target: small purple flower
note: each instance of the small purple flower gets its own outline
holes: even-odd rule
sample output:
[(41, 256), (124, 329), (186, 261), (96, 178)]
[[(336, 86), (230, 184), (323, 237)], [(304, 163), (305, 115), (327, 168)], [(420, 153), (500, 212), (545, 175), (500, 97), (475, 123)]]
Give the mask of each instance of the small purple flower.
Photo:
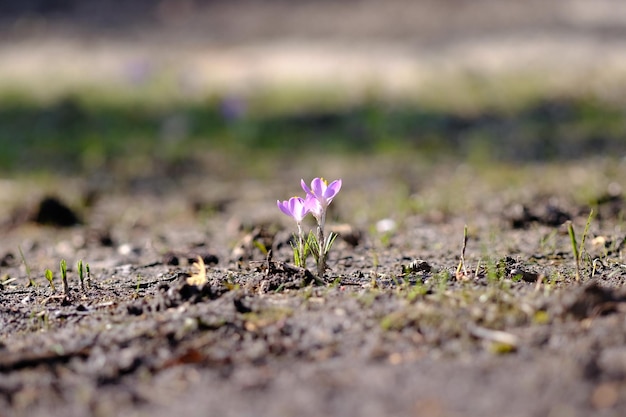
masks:
[(300, 197), (293, 197), (288, 200), (284, 201), (277, 200), (277, 204), (279, 209), (284, 213), (289, 216), (293, 218), (299, 225), (310, 211), (310, 206), (305, 200)]
[(310, 212), (319, 222), (322, 217), (325, 211), (321, 204), (316, 197), (311, 194), (306, 194), (305, 200), (305, 204)]
[(154, 76), (157, 70), (151, 62), (142, 60), (137, 61), (129, 62), (124, 69), (124, 75), (127, 80), (134, 86), (139, 86), (146, 85)]
[(231, 122), (236, 121), (243, 118), (246, 114), (247, 107), (245, 102), (242, 98), (234, 96), (228, 96), (223, 98), (219, 104), (219, 109), (221, 114), (227, 121)]
[(321, 207), (319, 209), (321, 212), (325, 211), (328, 206), (340, 190), (342, 183), (342, 179), (336, 180), (329, 184), (324, 178), (314, 178), (311, 183), (311, 187), (310, 189), (302, 179), (301, 182), (302, 189), (307, 193), (307, 195), (315, 198)]
[[(327, 266), (328, 253), (337, 235), (331, 232), (326, 238), (324, 234), (324, 228), (327, 208), (342, 187), (341, 179), (334, 181), (330, 184), (322, 178), (315, 178), (311, 183), (310, 189), (302, 179), (301, 185), (306, 194), (305, 198), (293, 197), (286, 201), (277, 200), (277, 205), (282, 212), (291, 217), (297, 222), (298, 232), (296, 236), (297, 243), (292, 244), (295, 264), (300, 267), (306, 267), (306, 260), (309, 254), (313, 255), (317, 263), (319, 278), (323, 277)], [(301, 223), (309, 212), (316, 218), (318, 224), (316, 237), (311, 231), (306, 239), (303, 234)]]

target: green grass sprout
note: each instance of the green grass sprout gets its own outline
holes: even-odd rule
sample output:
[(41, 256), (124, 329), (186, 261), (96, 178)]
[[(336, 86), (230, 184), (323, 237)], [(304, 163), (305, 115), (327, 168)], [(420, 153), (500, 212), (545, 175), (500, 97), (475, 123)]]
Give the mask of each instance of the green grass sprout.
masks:
[(590, 226), (591, 222), (593, 218), (593, 209), (592, 209), (587, 219), (586, 225), (582, 235), (580, 245), (578, 245), (573, 223), (569, 220), (566, 224), (572, 247), (572, 251), (575, 259), (576, 265), (576, 281), (580, 283), (581, 269), (581, 264), (583, 255), (585, 250), (584, 247), (585, 242)]
[(573, 225), (571, 221), (567, 221), (567, 228), (569, 236), (575, 261), (576, 261), (576, 281), (579, 282), (580, 280), (580, 261), (577, 241)]
[(83, 261), (81, 260), (79, 260), (77, 264), (77, 268), (82, 292), (83, 291), (85, 290), (84, 270)]
[(63, 287), (63, 292), (65, 296), (65, 297), (69, 297), (69, 287), (67, 279), (67, 264), (65, 259), (60, 260), (60, 268), (61, 276)]
[(593, 218), (594, 213), (593, 209), (591, 209), (583, 232), (579, 249), (579, 257), (580, 255), (581, 257), (584, 252), (584, 247), (586, 238), (588, 234), (591, 222)]
[(86, 263), (85, 266), (86, 272), (87, 286), (90, 287), (91, 287), (92, 283), (91, 280), (91, 276), (90, 267), (89, 263)]
[(53, 273), (50, 269), (46, 269), (45, 272), (45, 276), (48, 281), (53, 292), (56, 292), (55, 286), (53, 280)]
[(252, 242), (255, 247), (261, 251), (263, 255), (267, 256), (269, 251), (268, 250), (264, 243), (256, 239)]
[(28, 287), (32, 287), (36, 286), (36, 282), (33, 279), (31, 275), (31, 270), (29, 265), (28, 264), (21, 248), (21, 246), (17, 246), (23, 263), (24, 264), (27, 275), (29, 282)]

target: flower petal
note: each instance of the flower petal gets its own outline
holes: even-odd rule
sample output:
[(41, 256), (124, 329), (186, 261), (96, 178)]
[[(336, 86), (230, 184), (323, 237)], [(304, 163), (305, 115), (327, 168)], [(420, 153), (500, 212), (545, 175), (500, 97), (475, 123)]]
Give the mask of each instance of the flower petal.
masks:
[(292, 207), (292, 215), (296, 222), (300, 223), (306, 216), (310, 212), (309, 208), (304, 199), (300, 197), (292, 197), (290, 200), (290, 204)]
[(307, 195), (312, 195), (312, 191), (311, 190), (307, 185), (303, 179), (301, 179), (301, 186)]
[(323, 197), (326, 189), (326, 184), (323, 179), (319, 178), (315, 178), (312, 182), (311, 184), (311, 188), (314, 195), (319, 199)]
[(292, 216), (294, 216), (295, 211), (296, 199), (297, 198), (293, 197), (288, 200), (288, 204), (289, 210)]
[(340, 179), (332, 182), (326, 189), (324, 193), (324, 197), (330, 200), (340, 191), (342, 184), (342, 180)]
[(288, 201), (282, 201), (277, 200), (277, 205), (280, 210), (285, 214), (289, 216), (292, 216), (292, 214), (289, 209), (288, 206)]
[(319, 220), (324, 210), (321, 204), (318, 199), (314, 196), (308, 193), (305, 203), (307, 209), (315, 218)]

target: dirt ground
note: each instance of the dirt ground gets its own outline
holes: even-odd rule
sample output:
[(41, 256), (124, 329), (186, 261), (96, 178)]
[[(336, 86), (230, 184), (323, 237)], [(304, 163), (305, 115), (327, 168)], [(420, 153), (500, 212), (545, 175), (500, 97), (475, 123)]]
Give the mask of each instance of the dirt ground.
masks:
[[(299, 192), (299, 178), (316, 168), (307, 162), (261, 179), (229, 180), (211, 172), (169, 183), (163, 177), (116, 183), (95, 193), (83, 179), (69, 183), (76, 192), (62, 195), (61, 208), (43, 197), (57, 187), (7, 182), (2, 184), (18, 203), (3, 226), (2, 255), (0, 394), (2, 415), (179, 415), (270, 416), (283, 415), (408, 416), (619, 416), (626, 410), (625, 290), (623, 202), (620, 186), (625, 168), (621, 162), (603, 160), (521, 169), (486, 171), (465, 166), (437, 167), (372, 158), (336, 159), (327, 168), (330, 178), (342, 177), (344, 186), (331, 206), (331, 227), (342, 233), (331, 253), (324, 286), (311, 283), (310, 275), (287, 265), (292, 259), (288, 242), (295, 225), (275, 207), (275, 201)], [(579, 201), (592, 198), (596, 214), (587, 232), (579, 285), (568, 233), (562, 224), (570, 218), (580, 243), (591, 205)], [(200, 288), (186, 284), (198, 255), (205, 260), (208, 283)], [(58, 264), (67, 259), (70, 293), (64, 297)], [(79, 259), (91, 265), (82, 290), (76, 266)], [(469, 230), (464, 269), (457, 275), (466, 224)], [(56, 291), (52, 291), (42, 272), (52, 269)], [(376, 230), (382, 219), (392, 219), (396, 228)], [(270, 261), (254, 241), (273, 249)], [(524, 185), (511, 189), (506, 184), (522, 177)], [(536, 178), (554, 178), (540, 185)], [(81, 224), (60, 227), (75, 220)]]
[[(399, 416), (538, 416), (621, 416), (626, 414), (626, 282), (624, 204), (626, 165), (617, 157), (549, 163), (470, 165), (461, 161), (440, 163), (409, 153), (392, 157), (322, 155), (302, 159), (241, 161), (221, 154), (192, 155), (188, 162), (195, 172), (175, 177), (158, 172), (96, 172), (75, 177), (3, 178), (0, 185), (0, 416)], [(419, 76), (418, 66), (436, 72), (449, 67), (489, 74), (490, 69), (533, 68), (578, 68), (572, 79), (594, 79), (594, 86), (610, 95), (604, 76), (623, 67), (624, 15), (621, 1), (573, 2), (479, 2), (457, 14), (449, 13), (466, 2), (394, 2), (384, 14), (370, 2), (321, 3), (313, 9), (307, 1), (286, 9), (283, 2), (245, 3), (256, 11), (243, 17), (227, 2), (206, 2), (209, 12), (178, 10), (197, 19), (164, 20), (169, 2), (145, 19), (146, 33), (104, 14), (97, 26), (106, 35), (109, 25), (126, 29), (89, 41), (91, 9), (73, 8), (40, 12), (51, 20), (28, 16), (1, 27), (11, 41), (1, 45), (2, 79), (43, 80), (81, 73), (104, 79), (111, 76), (108, 57), (134, 56), (135, 46), (166, 63), (184, 56), (224, 83), (257, 85), (281, 74), (293, 75), (295, 80), (323, 79), (340, 67), (348, 82), (374, 59), (378, 79)], [(323, 284), (315, 283), (310, 273), (290, 266), (292, 222), (278, 210), (274, 201), (302, 193), (298, 181), (316, 176), (343, 180), (343, 188), (331, 206), (328, 226), (339, 233)], [(190, 53), (158, 52), (159, 32), (148, 35), (155, 22)], [(188, 33), (205, 34), (224, 65), (193, 61), (207, 49)], [(317, 58), (277, 59), (296, 52), (293, 37), (319, 46)], [(197, 287), (187, 283), (199, 255), (206, 265), (207, 284)], [(39, 48), (86, 58), (66, 73), (68, 60), (53, 61)], [(580, 255), (580, 283), (566, 222), (570, 221), (583, 250)], [(58, 267), (63, 258), (68, 264), (69, 294), (64, 294)], [(89, 275), (80, 283), (77, 261), (89, 263)], [(66, 26), (62, 11), (75, 13), (76, 26)], [(372, 56), (353, 45), (380, 45)], [(44, 276), (45, 269), (53, 271), (54, 291)], [(47, 62), (50, 72), (28, 72)], [(446, 28), (437, 23), (445, 18), (453, 22)], [(41, 37), (49, 29), (59, 37)], [(595, 213), (584, 234), (591, 208)], [(406, 4), (418, 4), (404, 13)]]

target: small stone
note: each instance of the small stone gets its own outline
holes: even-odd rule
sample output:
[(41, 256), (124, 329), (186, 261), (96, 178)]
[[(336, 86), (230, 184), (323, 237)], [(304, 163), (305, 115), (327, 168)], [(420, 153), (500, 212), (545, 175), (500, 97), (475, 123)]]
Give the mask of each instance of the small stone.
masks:
[(616, 384), (612, 383), (602, 383), (594, 389), (591, 395), (591, 403), (595, 409), (608, 409), (613, 407), (617, 402), (619, 398), (619, 393)]

